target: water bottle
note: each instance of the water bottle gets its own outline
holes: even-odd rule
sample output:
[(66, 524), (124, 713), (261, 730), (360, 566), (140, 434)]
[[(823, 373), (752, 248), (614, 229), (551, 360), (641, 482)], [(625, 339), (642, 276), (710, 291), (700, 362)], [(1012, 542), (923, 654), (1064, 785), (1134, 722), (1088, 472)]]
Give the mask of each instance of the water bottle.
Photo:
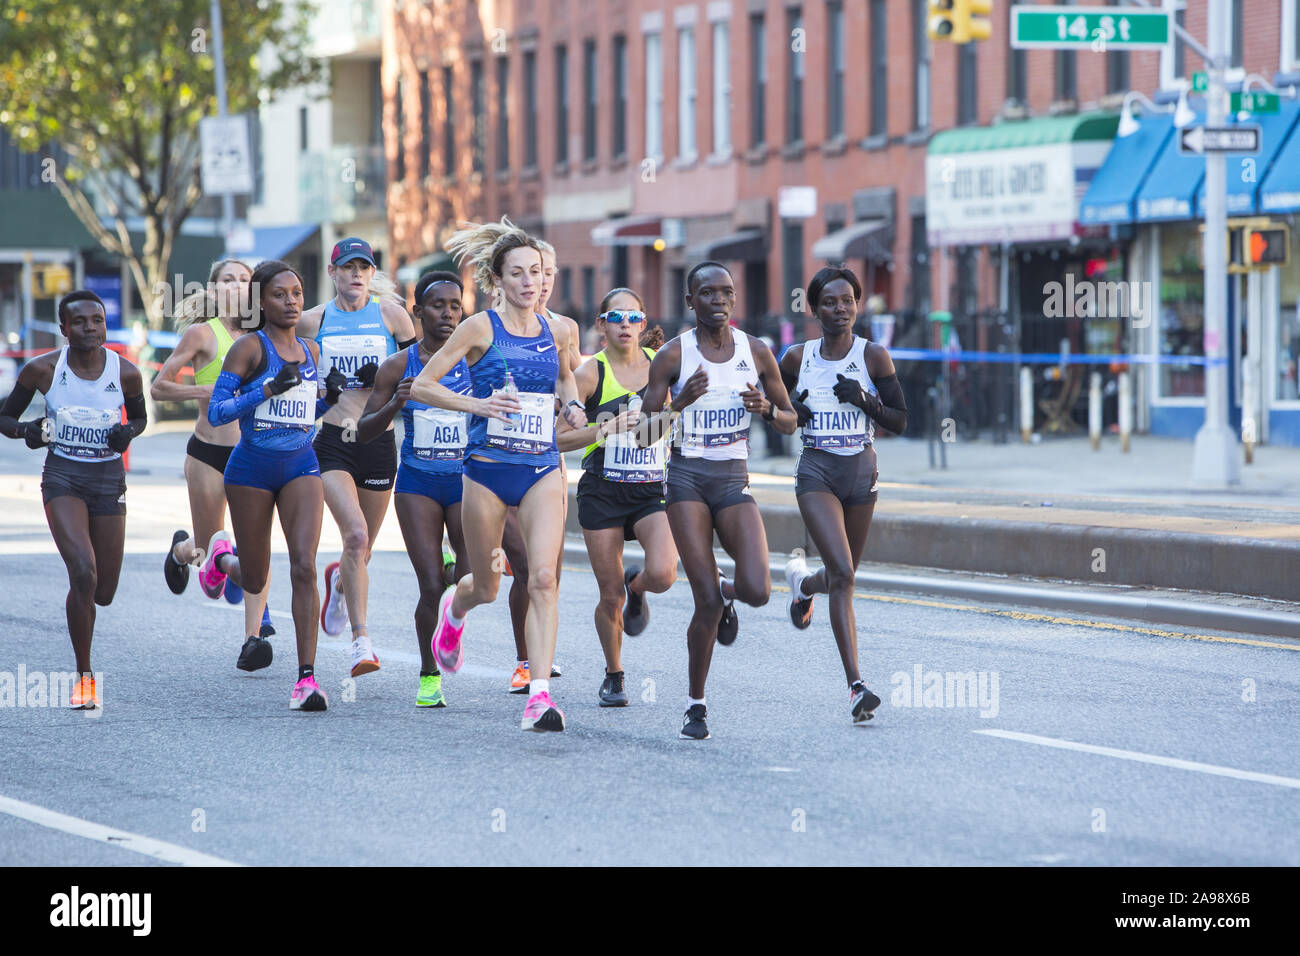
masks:
[(636, 416), (639, 416), (643, 405), (643, 401), (640, 395), (634, 393), (629, 399), (627, 406), (630, 413)]
[[(519, 391), (511, 373), (507, 369), (505, 377), (505, 383), (501, 391), (501, 393), (517, 401), (519, 396)], [(522, 416), (518, 411), (507, 415), (509, 423), (512, 427), (516, 427), (520, 424)]]

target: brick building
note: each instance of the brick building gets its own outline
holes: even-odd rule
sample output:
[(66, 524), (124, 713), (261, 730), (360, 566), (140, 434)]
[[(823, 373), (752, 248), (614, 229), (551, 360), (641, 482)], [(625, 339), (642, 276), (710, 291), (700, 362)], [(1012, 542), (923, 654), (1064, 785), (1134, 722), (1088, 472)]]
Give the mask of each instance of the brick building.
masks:
[[(738, 313), (753, 327), (789, 339), (807, 331), (795, 292), (824, 261), (845, 260), (898, 319), (896, 342), (931, 343), (924, 318), (933, 308), (952, 311), (965, 347), (1054, 350), (1064, 337), (1079, 351), (1118, 335), (1109, 348), (1161, 348), (1160, 342), (1130, 339), (1128, 330), (1042, 322), (1042, 284), (1076, 270), (1080, 277), (1124, 278), (1152, 270), (1147, 232), (1172, 229), (1132, 222), (1079, 224), (1074, 212), (1050, 228), (957, 230), (926, 167), (948, 157), (957, 170), (980, 150), (1007, 151), (1055, 135), (1079, 157), (1075, 170), (1047, 169), (1046, 184), (1063, 174), (1074, 211), (1111, 146), (1125, 93), (1140, 90), (1167, 110), (1202, 62), (1179, 42), (1160, 52), (1013, 51), (1009, 44), (1011, 3), (995, 3), (992, 39), (959, 47), (925, 39), (925, 0), (433, 0), (385, 0), (383, 73), (392, 255), (411, 272), (430, 263), (455, 220), (507, 216), (557, 245), (560, 271), (553, 302), (587, 324), (603, 291), (625, 283), (643, 292), (650, 313), (676, 332), (688, 267), (705, 256), (729, 262), (738, 281)], [(1229, 17), (1236, 83), (1248, 72), (1284, 81), (1298, 60), (1296, 0), (1231, 0)], [(1206, 36), (1206, 3), (1165, 0), (1196, 37)], [(1184, 239), (1198, 217), (1193, 209), (1180, 228)], [(1297, 297), (1281, 279), (1283, 306)]]

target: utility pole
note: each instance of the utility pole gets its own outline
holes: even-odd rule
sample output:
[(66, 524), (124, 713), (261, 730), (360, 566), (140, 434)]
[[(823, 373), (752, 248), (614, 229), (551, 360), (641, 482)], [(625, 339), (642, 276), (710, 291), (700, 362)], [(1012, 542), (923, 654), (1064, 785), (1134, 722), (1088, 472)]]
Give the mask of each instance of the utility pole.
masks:
[[(228, 114), (228, 103), (224, 62), (224, 50), (221, 9), (219, 0), (210, 0), (210, 14), (213, 36), (214, 74), (218, 107), (218, 116), (225, 118)], [(234, 196), (229, 192), (222, 194), (222, 231), (223, 243), (228, 245), (230, 236), (234, 226)]]
[[(1221, 487), (1240, 483), (1240, 466), (1236, 436), (1228, 424), (1228, 362), (1227, 285), (1226, 158), (1222, 152), (1206, 151), (1206, 198), (1204, 244), (1204, 283), (1205, 419), (1195, 438), (1193, 465), (1193, 480)], [(1206, 127), (1220, 127), (1225, 125), (1227, 110), (1224, 70), (1230, 58), (1227, 40), (1230, 30), (1228, 3), (1224, 0), (1208, 0), (1209, 46)]]

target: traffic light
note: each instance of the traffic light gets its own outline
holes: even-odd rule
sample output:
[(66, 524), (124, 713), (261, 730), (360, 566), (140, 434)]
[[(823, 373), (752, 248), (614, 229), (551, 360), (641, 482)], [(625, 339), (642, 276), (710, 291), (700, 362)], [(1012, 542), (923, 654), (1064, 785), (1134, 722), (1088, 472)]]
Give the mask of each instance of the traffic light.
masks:
[(989, 38), (991, 34), (991, 24), (988, 18), (991, 12), (992, 0), (928, 0), (927, 32), (930, 39), (962, 44)]
[(1258, 268), (1276, 265), (1287, 266), (1289, 259), (1289, 228), (1284, 224), (1270, 224), (1265, 227), (1247, 227), (1243, 233), (1243, 250), (1246, 262), (1249, 266)]

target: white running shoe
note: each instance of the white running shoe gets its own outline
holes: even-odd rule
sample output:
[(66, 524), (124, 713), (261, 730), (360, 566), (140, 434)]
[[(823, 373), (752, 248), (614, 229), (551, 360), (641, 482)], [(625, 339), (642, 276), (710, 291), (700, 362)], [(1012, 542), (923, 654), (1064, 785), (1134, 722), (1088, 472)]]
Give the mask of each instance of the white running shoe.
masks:
[(352, 659), (351, 676), (354, 677), (380, 670), (380, 663), (372, 647), (368, 634), (362, 634), (355, 637), (351, 644), (351, 653)]
[(803, 597), (800, 586), (809, 575), (805, 559), (799, 554), (792, 554), (785, 565), (785, 574), (790, 593), (788, 604), (788, 611), (792, 624), (798, 629), (805, 629), (811, 624), (813, 597)]
[(342, 633), (349, 620), (345, 598), (340, 585), (341, 572), (339, 562), (334, 562), (325, 569), (325, 599), (322, 605), (321, 614), (322, 629), (328, 636), (336, 636)]

